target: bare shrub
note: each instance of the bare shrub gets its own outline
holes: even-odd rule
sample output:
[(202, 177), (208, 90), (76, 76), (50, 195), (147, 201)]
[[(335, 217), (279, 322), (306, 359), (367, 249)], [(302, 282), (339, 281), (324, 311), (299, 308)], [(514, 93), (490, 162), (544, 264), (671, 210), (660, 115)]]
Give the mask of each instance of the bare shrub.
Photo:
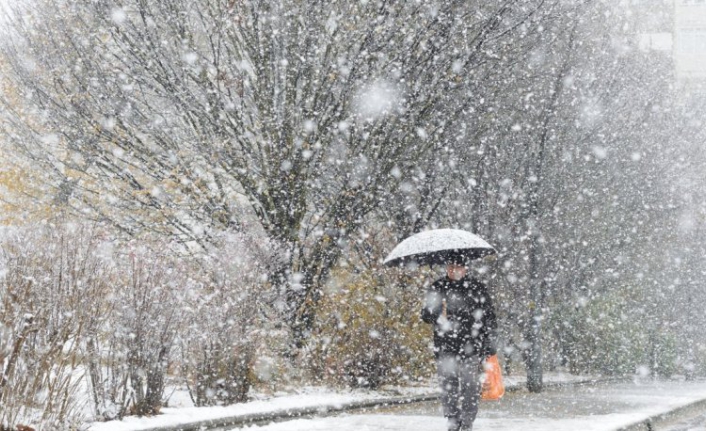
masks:
[(199, 405), (228, 404), (245, 400), (256, 377), (253, 368), (262, 335), (261, 325), (269, 319), (263, 317), (271, 308), (277, 297), (269, 287), (268, 274), (272, 272), (277, 246), (258, 237), (241, 234), (224, 236), (208, 255), (199, 257), (180, 255), (168, 244), (154, 240), (119, 241), (110, 231), (97, 225), (62, 223), (6, 231), (1, 239), (2, 263), (0, 270), (0, 359), (4, 365), (0, 381), (0, 427), (14, 427), (19, 424), (56, 429), (68, 428), (83, 420), (85, 403), (90, 403), (97, 418), (112, 419), (130, 415), (149, 415), (158, 413), (165, 401), (165, 389), (168, 372), (181, 366), (186, 373), (195, 403)]
[(93, 399), (97, 414), (104, 419), (120, 418), (128, 414), (149, 415), (158, 413), (164, 402), (165, 381), (179, 323), (181, 298), (187, 287), (185, 274), (177, 259), (171, 257), (168, 247), (149, 248), (143, 243), (131, 242), (108, 254), (114, 267), (110, 280), (112, 290), (107, 305), (107, 325), (101, 327), (85, 345), (86, 356), (90, 358), (89, 372)]
[(246, 401), (249, 391), (256, 378), (254, 367), (258, 345), (262, 337), (262, 326), (265, 322), (264, 314), (268, 308), (267, 303), (272, 296), (267, 279), (275, 262), (274, 254), (277, 248), (269, 241), (246, 234), (241, 233), (224, 235), (208, 255), (201, 260), (200, 270), (193, 277), (199, 288), (192, 292), (187, 310), (188, 323), (183, 340), (183, 368), (188, 379), (191, 397), (196, 405), (223, 405)]
[(83, 337), (99, 325), (108, 286), (104, 282), (104, 267), (96, 252), (100, 241), (98, 228), (94, 225), (58, 224), (44, 224), (6, 231), (2, 238), (2, 276), (0, 280), (0, 361), (6, 363), (0, 382), (0, 423), (6, 426), (15, 426), (22, 423), (62, 430), (81, 418), (82, 399), (79, 391), (84, 370), (79, 348)]

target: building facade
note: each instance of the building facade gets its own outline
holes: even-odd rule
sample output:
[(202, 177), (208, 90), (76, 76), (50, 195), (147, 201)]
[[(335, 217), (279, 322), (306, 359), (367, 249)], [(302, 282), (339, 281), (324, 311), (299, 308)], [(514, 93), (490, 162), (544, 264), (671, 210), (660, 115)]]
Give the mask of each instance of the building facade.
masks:
[(706, 78), (706, 0), (675, 0), (674, 23), (674, 36), (673, 53), (676, 75), (679, 80), (686, 81), (694, 79), (699, 80)]

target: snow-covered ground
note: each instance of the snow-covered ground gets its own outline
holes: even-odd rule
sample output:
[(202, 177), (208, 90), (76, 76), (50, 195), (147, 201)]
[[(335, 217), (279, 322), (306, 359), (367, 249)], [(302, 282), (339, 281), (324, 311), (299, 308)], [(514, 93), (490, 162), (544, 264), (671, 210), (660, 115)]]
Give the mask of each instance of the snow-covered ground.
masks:
[[(359, 390), (339, 391), (330, 388), (318, 387), (304, 387), (288, 393), (270, 397), (257, 396), (259, 399), (246, 403), (222, 407), (194, 407), (187, 393), (181, 390), (174, 390), (170, 395), (168, 408), (164, 408), (161, 415), (153, 417), (128, 417), (122, 420), (91, 424), (89, 431), (133, 431), (158, 427), (173, 426), (183, 423), (245, 415), (260, 414), (312, 407), (336, 407), (353, 402), (404, 396), (413, 396), (437, 393), (437, 388), (434, 380), (418, 386), (386, 388), (380, 391)], [(567, 373), (547, 373), (544, 382), (566, 382), (590, 379), (586, 376), (574, 376)], [(520, 386), (524, 384), (525, 379), (521, 376), (506, 376), (504, 380), (507, 387)]]
[[(476, 431), (491, 430), (558, 431), (567, 430), (604, 431), (613, 430), (706, 398), (706, 382), (638, 382), (575, 386), (549, 390), (541, 394), (530, 394), (525, 391), (509, 393), (499, 402), (484, 402), (475, 427)], [(133, 431), (176, 426), (180, 424), (228, 417), (285, 411), (310, 407), (335, 407), (352, 402), (403, 395), (408, 396), (433, 392), (435, 388), (431, 386), (401, 389), (380, 392), (362, 391), (335, 392), (324, 388), (303, 388), (299, 393), (279, 396), (226, 407), (194, 408), (180, 393), (175, 393), (169, 408), (165, 408), (160, 416), (148, 418), (127, 418), (122, 421), (91, 424), (89, 431)], [(390, 430), (424, 431), (445, 429), (445, 422), (436, 403), (410, 405), (373, 413), (347, 413), (334, 417), (289, 420), (270, 424), (233, 427), (234, 430), (273, 431), (335, 430), (339, 431)], [(560, 382), (576, 380), (575, 376), (554, 374), (547, 376), (547, 382)], [(508, 386), (521, 384), (523, 379), (511, 377), (506, 379)]]
[(113, 421), (91, 424), (89, 431), (133, 431), (168, 426), (176, 426), (183, 423), (262, 413), (276, 412), (309, 407), (326, 406), (336, 407), (354, 401), (361, 401), (372, 397), (368, 394), (356, 392), (337, 393), (325, 389), (307, 388), (300, 394), (279, 396), (264, 400), (258, 400), (230, 406), (218, 407), (196, 407), (183, 405), (191, 403), (186, 401), (182, 404), (162, 409), (162, 414), (152, 417), (128, 417), (118, 421)]

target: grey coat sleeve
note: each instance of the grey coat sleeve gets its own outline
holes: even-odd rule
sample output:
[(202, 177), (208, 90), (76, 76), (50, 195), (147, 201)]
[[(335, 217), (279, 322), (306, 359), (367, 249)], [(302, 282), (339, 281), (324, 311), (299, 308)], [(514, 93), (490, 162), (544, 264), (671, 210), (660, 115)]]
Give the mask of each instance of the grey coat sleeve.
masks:
[(484, 319), (485, 336), (484, 339), (483, 354), (486, 356), (491, 356), (497, 354), (497, 332), (498, 328), (497, 317), (492, 299), (485, 288)]

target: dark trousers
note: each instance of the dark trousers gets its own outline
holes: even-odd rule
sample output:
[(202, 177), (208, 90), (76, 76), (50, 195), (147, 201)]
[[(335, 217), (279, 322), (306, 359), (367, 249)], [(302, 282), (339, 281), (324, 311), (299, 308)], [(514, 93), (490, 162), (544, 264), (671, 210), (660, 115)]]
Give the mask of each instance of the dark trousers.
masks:
[(437, 360), (437, 373), (441, 384), (443, 412), (448, 421), (448, 429), (453, 430), (470, 430), (477, 414), (480, 399), (482, 366), (480, 357), (474, 356), (460, 359), (458, 356), (441, 354)]

